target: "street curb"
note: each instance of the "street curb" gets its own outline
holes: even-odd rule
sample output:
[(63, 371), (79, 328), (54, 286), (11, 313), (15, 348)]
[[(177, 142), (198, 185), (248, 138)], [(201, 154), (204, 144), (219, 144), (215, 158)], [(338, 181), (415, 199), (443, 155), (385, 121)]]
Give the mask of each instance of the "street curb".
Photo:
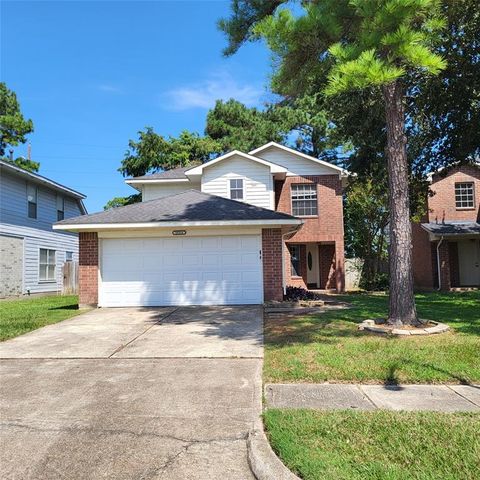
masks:
[(257, 480), (299, 480), (301, 479), (291, 472), (274, 453), (263, 430), (253, 430), (248, 434), (247, 445), (248, 459), (250, 467), (254, 475)]

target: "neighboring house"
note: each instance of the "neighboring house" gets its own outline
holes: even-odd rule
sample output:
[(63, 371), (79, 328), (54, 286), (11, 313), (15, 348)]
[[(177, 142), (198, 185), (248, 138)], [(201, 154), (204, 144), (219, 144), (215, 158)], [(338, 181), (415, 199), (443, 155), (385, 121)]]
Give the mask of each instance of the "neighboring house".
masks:
[(275, 143), (269, 143), (249, 153), (234, 151), (199, 166), (172, 170), (130, 179), (125, 182), (142, 192), (142, 202), (56, 223), (55, 229), (80, 232), (80, 303), (107, 306), (213, 304), (258, 304), (266, 300), (282, 300), (286, 285), (342, 291), (344, 287), (344, 258), (342, 186), (346, 179), (346, 172), (340, 168)]
[(438, 171), (429, 176), (433, 195), (427, 198), (428, 210), (423, 222), (413, 225), (413, 250), (414, 278), (416, 287), (428, 289), (438, 288), (445, 290), (455, 287), (480, 287), (480, 164), (472, 164), (458, 165), (452, 168)]
[(52, 227), (53, 222), (87, 213), (83, 204), (84, 195), (35, 173), (31, 173), (7, 162), (0, 160), (0, 297), (61, 291), (63, 283), (62, 265), (67, 261), (78, 261), (78, 234), (66, 232), (53, 232)]

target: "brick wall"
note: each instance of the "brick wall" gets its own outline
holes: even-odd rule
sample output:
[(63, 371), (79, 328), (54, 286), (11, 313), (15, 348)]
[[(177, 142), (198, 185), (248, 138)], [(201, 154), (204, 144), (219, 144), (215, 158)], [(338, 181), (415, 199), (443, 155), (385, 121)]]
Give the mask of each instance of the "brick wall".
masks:
[[(326, 273), (328, 288), (335, 288), (339, 291), (344, 291), (344, 239), (342, 186), (341, 179), (336, 175), (322, 175), (318, 176), (302, 176), (288, 177), (283, 181), (275, 181), (275, 195), (276, 211), (292, 214), (291, 201), (291, 184), (304, 184), (315, 183), (317, 187), (318, 209), (318, 216), (301, 218), (304, 222), (300, 231), (288, 240), (288, 244), (317, 243), (321, 244), (320, 249), (327, 247), (327, 256), (332, 254), (328, 249), (334, 247), (334, 270)], [(285, 246), (286, 282), (290, 285), (306, 288), (307, 284), (306, 271), (306, 257), (305, 246), (301, 252), (301, 265), (302, 277), (292, 277), (290, 269), (290, 255), (288, 250)]]
[(98, 301), (98, 261), (99, 257), (98, 246), (98, 236), (96, 232), (80, 232), (79, 237), (79, 305), (97, 305)]
[(440, 245), (438, 250), (440, 259), (440, 268), (441, 286), (441, 290), (446, 291), (450, 289), (451, 287), (450, 261), (449, 252), (449, 242), (444, 240)]
[(412, 255), (414, 282), (415, 286), (422, 289), (432, 289), (434, 286), (434, 274), (436, 267), (432, 266), (431, 244), (428, 233), (423, 229), (419, 223), (412, 223), (412, 244), (413, 246)]
[(273, 300), (280, 301), (283, 299), (282, 270), (282, 231), (279, 227), (274, 229), (262, 229), (262, 252), (263, 272), (264, 294), (264, 301)]
[(335, 257), (335, 246), (336, 245), (332, 244), (319, 245), (320, 288), (323, 289), (332, 289), (336, 288), (335, 267), (336, 262)]
[(21, 295), (23, 292), (23, 238), (13, 237), (4, 235), (0, 235), (0, 298)]
[[(449, 171), (447, 176), (443, 177), (441, 173), (435, 174), (430, 189), (435, 194), (428, 199), (429, 211), (428, 217), (430, 222), (455, 221), (480, 221), (480, 168), (470, 165), (463, 165)], [(475, 208), (466, 210), (465, 209), (457, 210), (455, 203), (455, 183), (460, 182), (474, 182), (475, 186)]]

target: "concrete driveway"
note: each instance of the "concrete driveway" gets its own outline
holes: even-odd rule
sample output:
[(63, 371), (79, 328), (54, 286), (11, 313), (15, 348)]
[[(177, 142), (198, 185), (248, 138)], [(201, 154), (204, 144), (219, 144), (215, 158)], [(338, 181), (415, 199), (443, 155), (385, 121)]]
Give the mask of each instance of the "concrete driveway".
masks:
[(258, 424), (261, 402), (262, 307), (240, 306), (236, 307), (202, 307), (135, 309), (98, 309), (58, 324), (49, 326), (0, 344), (1, 406), (2, 441), (0, 451), (3, 479), (95, 479), (99, 478), (132, 479), (253, 479), (246, 457), (246, 438), (248, 431)]

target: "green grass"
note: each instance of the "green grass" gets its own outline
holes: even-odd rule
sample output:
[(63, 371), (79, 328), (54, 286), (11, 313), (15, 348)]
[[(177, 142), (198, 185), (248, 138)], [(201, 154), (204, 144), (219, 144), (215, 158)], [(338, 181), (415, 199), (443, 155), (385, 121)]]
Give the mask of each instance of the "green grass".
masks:
[(398, 412), (376, 411), (372, 412), (340, 411), (278, 410), (274, 409), (264, 413), (265, 426), (273, 449), (290, 469), (306, 480), (364, 480), (368, 479), (383, 480), (438, 480), (472, 480), (480, 478), (480, 414), (468, 413), (449, 414), (428, 412)]
[(0, 302), (0, 341), (8, 339), (28, 332), (44, 326), (58, 322), (82, 313), (83, 311), (78, 310), (78, 297), (73, 295), (69, 296), (57, 296), (52, 296), (34, 297), (26, 299), (4, 300)]
[(419, 317), (448, 323), (454, 329), (449, 333), (425, 337), (399, 338), (380, 337), (358, 331), (357, 327), (364, 319), (386, 317), (388, 308), (387, 296), (362, 294), (346, 295), (339, 299), (351, 303), (351, 308), (291, 319), (271, 319), (266, 322), (266, 345), (264, 367), (264, 382), (322, 382), (393, 383), (472, 383), (480, 381), (480, 291), (447, 294), (433, 293), (416, 295)]

